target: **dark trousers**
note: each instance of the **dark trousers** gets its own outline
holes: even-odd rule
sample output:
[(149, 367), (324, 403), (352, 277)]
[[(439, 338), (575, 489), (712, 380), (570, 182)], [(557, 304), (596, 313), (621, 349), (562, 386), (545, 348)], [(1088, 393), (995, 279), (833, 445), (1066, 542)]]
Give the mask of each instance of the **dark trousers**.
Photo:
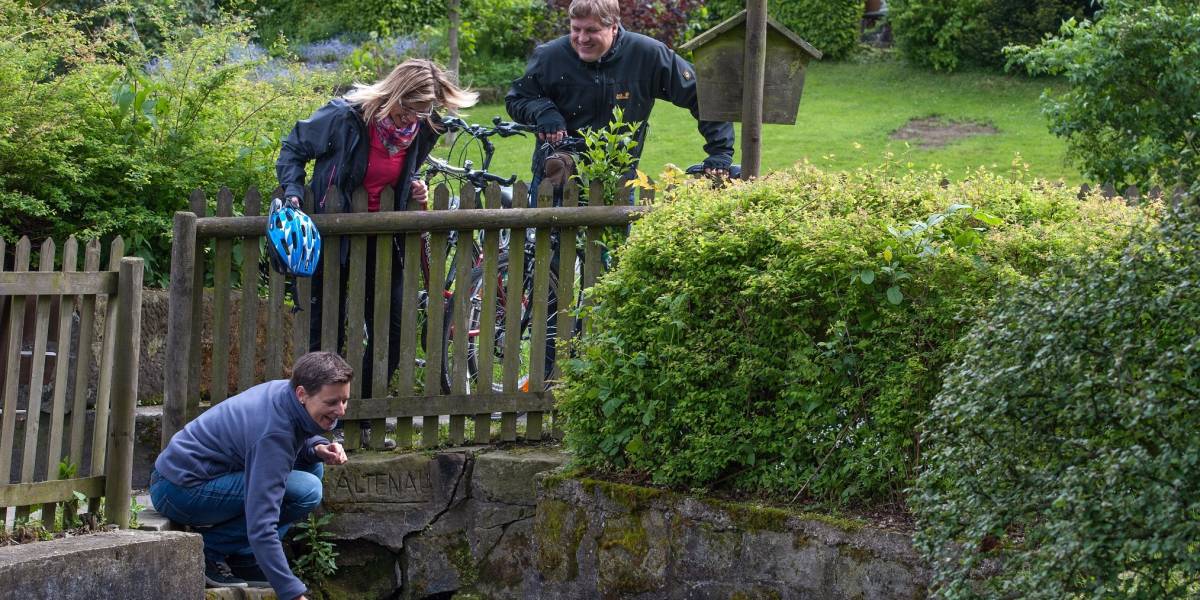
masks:
[[(339, 309), (337, 343), (339, 354), (346, 344), (346, 333), (349, 327), (366, 327), (364, 338), (366, 342), (363, 362), (354, 377), (361, 382), (361, 398), (387, 395), (387, 390), (373, 390), (374, 316), (375, 289), (377, 285), (390, 285), (390, 299), (388, 345), (388, 379), (395, 371), (399, 362), (403, 294), (402, 253), (394, 242), (391, 246), (393, 268), (390, 282), (377, 280), (375, 275), (376, 263), (376, 236), (368, 236), (367, 243), (365, 278), (364, 323), (347, 323), (347, 294), (349, 279), (349, 265), (345, 258), (342, 262), (339, 285)], [(310, 302), (310, 351), (321, 350), (321, 327), (323, 311), (323, 273), (319, 270), (312, 280), (312, 296)]]

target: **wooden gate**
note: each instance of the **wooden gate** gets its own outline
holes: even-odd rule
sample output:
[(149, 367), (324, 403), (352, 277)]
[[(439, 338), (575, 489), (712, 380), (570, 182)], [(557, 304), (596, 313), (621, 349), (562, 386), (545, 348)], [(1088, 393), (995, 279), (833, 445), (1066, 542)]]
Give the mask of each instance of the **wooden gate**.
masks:
[[(86, 244), (83, 271), (78, 271), (78, 242), (71, 236), (62, 247), (61, 270), (55, 272), (57, 244), (47, 239), (38, 249), (38, 270), (30, 271), (31, 241), (24, 237), (16, 244), (14, 268), (6, 273), (0, 260), (0, 314), (6, 318), (0, 329), (0, 388), (3, 400), (0, 411), (0, 507), (15, 507), (15, 523), (30, 519), (38, 510), (44, 528), (55, 528), (57, 503), (63, 503), (63, 524), (69, 524), (79, 493), (88, 500), (90, 513), (96, 513), (105, 497), (105, 521), (125, 527), (129, 522), (133, 447), (134, 410), (137, 389), (143, 261), (139, 258), (122, 258), (125, 246), (119, 237), (111, 244), (108, 270), (100, 271), (101, 246), (97, 240)], [(97, 330), (100, 349), (93, 424), (88, 427), (89, 389)], [(8, 509), (0, 508), (0, 531), (6, 526)], [(24, 406), (18, 404), (21, 387), (28, 389)], [(97, 317), (98, 300), (105, 304), (101, 316)], [(0, 239), (0, 257), (5, 256), (5, 241)], [(44, 398), (43, 389), (49, 391), (49, 403)]]

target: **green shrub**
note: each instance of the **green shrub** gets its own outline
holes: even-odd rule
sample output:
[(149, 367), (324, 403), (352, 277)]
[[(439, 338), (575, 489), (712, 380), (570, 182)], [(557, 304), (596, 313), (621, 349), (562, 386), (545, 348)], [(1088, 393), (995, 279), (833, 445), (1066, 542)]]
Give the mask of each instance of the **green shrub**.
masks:
[(361, 42), (371, 31), (386, 32), (402, 35), (415, 35), (425, 27), (445, 17), (445, 3), (412, 0), (259, 0), (254, 17), (259, 38), (269, 45), (281, 35), (293, 43), (306, 43), (340, 36)]
[[(474, 62), (486, 62), (495, 58), (526, 59), (535, 45), (547, 39), (550, 14), (548, 7), (542, 0), (466, 0), (462, 9), (462, 29), (460, 33), (460, 46), (464, 53), (464, 61), (471, 57), (479, 57)], [(482, 71), (486, 70), (486, 66), (467, 63), (466, 67)]]
[[(537, 43), (552, 37), (549, 9), (542, 0), (501, 0), (491, 2), (481, 1), (466, 1), (462, 8), (462, 22), (459, 33), (460, 66), (461, 81), (476, 88), (507, 89), (513, 80), (519, 78), (524, 72), (527, 57)], [(444, 64), (449, 61), (448, 20), (444, 18), (422, 31), (421, 38), (430, 55)]]
[(978, 24), (970, 17), (978, 12), (978, 5), (984, 0), (892, 0), (889, 4), (888, 19), (891, 24), (894, 44), (906, 59), (915, 64), (939, 70), (951, 71), (959, 66), (961, 50), (964, 38), (972, 34)]
[(159, 52), (151, 56), (117, 30), (108, 30), (100, 37), (85, 37), (67, 13), (49, 17), (14, 0), (0, 0), (0, 216), (0, 237), (65, 238), (72, 233), (84, 238), (123, 234), (129, 251), (147, 260), (147, 282), (164, 284), (168, 273), (171, 221), (174, 211), (186, 208), (190, 192), (199, 187), (214, 193), (222, 184), (241, 192), (253, 184), (270, 191), (275, 185), (273, 165), (281, 138), (294, 123), (326, 99), (320, 79), (294, 71), (273, 72), (268, 80), (263, 59), (239, 58), (247, 41), (248, 24), (234, 19), (212, 27), (169, 29)]
[[(934, 568), (934, 586), (944, 598), (1194, 598), (1200, 595), (1200, 422), (1200, 261), (1200, 213), (1194, 206), (1167, 216), (1159, 228), (1145, 227), (1135, 235), (1118, 261), (1101, 256), (1072, 263), (998, 303), (993, 313), (967, 336), (926, 421), (929, 455), (912, 500), (921, 522), (917, 543)], [(983, 579), (971, 571), (987, 558), (1003, 559), (1003, 569)]]
[[(501, 58), (491, 58), (477, 57), (483, 60), (474, 60), (463, 65), (461, 79), (464, 84), (474, 89), (487, 89), (507, 91), (513, 81), (523, 75), (527, 62), (523, 59)], [(502, 96), (498, 99), (502, 101)]]
[(912, 480), (922, 457), (920, 425), (939, 386), (941, 369), (955, 354), (957, 340), (999, 292), (1067, 257), (1110, 252), (1135, 214), (1121, 203), (1076, 200), (1073, 191), (983, 174), (942, 188), (939, 174), (878, 170), (836, 175), (803, 166), (721, 192), (689, 188), (641, 220), (619, 253), (618, 267), (595, 286), (591, 325), (574, 358), (566, 362), (559, 396), (569, 447), (584, 466), (642, 471), (658, 484), (715, 487), (805, 495), (827, 501), (895, 499)]
[(889, 16), (896, 45), (907, 59), (917, 64), (938, 70), (951, 71), (965, 65), (1001, 68), (1005, 63), (1003, 48), (1010, 44), (1035, 44), (1047, 34), (1057, 32), (1062, 22), (1068, 19), (1088, 16), (1094, 9), (1094, 0), (892, 0), (889, 4)]
[(1043, 109), (1051, 123), (1051, 131), (1067, 141), (1071, 154), (1084, 174), (1102, 183), (1148, 185), (1181, 183), (1200, 186), (1200, 70), (1200, 14), (1192, 0), (1172, 0), (1150, 4), (1120, 0), (1110, 0), (1096, 23), (1068, 23), (1060, 36), (1034, 48), (1014, 48), (1014, 59), (1036, 74), (1064, 75), (1070, 85), (1064, 93), (1043, 95)]
[(137, 46), (159, 50), (170, 31), (182, 27), (197, 27), (218, 23), (224, 14), (246, 11), (256, 0), (42, 0), (36, 3), (48, 14), (61, 13), (75, 21), (85, 29), (94, 31), (109, 27), (116, 23), (122, 24)]
[[(855, 51), (858, 46), (859, 31), (864, 8), (863, 2), (858, 0), (769, 0), (768, 5), (768, 15), (819, 49), (828, 58), (845, 58)], [(704, 4), (714, 25), (732, 16), (745, 8), (744, 0), (710, 0)]]

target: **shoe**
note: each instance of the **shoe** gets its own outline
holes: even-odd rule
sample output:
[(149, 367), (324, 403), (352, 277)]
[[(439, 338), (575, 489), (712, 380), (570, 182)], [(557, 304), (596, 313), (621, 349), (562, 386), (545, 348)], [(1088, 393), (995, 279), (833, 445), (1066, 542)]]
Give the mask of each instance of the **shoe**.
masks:
[(239, 578), (245, 581), (246, 586), (252, 588), (261, 588), (270, 587), (269, 581), (264, 573), (258, 565), (253, 555), (244, 557), (236, 556), (231, 556), (228, 562), (229, 567), (235, 577)]
[(216, 561), (205, 559), (205, 575), (206, 587), (212, 588), (227, 587), (236, 587), (243, 588), (247, 587), (247, 581), (234, 576), (228, 564), (223, 561)]

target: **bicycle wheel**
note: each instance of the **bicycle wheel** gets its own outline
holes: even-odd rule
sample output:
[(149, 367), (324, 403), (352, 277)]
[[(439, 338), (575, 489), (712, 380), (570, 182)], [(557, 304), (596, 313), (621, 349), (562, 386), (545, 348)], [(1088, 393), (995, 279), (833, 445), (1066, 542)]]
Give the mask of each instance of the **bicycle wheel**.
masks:
[[(492, 352), (492, 392), (503, 392), (503, 367), (508, 345), (507, 310), (520, 309), (520, 330), (516, 332), (520, 339), (519, 348), (517, 382), (518, 391), (530, 391), (528, 386), (530, 366), (532, 280), (529, 276), (523, 279), (522, 295), (518, 302), (511, 302), (507, 296), (506, 289), (509, 260), (508, 253), (502, 253), (498, 262), (493, 343), (489, 349), (480, 348), (480, 329), (483, 307), (483, 268), (478, 266), (472, 270), (467, 305), (467, 330), (464, 335), (454, 330), (454, 297), (450, 298), (446, 309), (444, 347), (443, 391), (449, 394), (455, 361), (455, 344), (466, 343), (467, 393), (476, 390), (479, 381), (480, 351)], [(557, 341), (555, 311), (547, 310), (547, 345), (551, 347)], [(556, 306), (558, 274), (553, 268), (550, 274), (548, 301), (552, 308)], [(543, 367), (548, 377), (553, 366), (553, 361), (548, 359)]]

